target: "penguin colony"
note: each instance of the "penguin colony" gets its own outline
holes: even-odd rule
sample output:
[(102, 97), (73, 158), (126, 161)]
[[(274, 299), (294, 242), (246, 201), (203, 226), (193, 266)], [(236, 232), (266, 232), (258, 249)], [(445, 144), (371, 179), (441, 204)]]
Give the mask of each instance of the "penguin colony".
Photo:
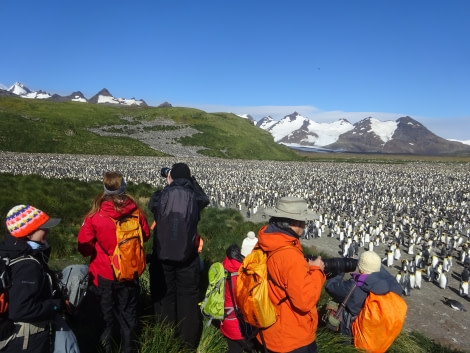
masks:
[(211, 200), (211, 207), (239, 209), (247, 220), (266, 222), (262, 211), (266, 208), (274, 207), (281, 196), (292, 196), (301, 197), (307, 200), (311, 209), (318, 213), (318, 220), (307, 225), (305, 238), (315, 238), (329, 237), (338, 240), (339, 256), (357, 257), (363, 250), (374, 250), (383, 257), (383, 264), (393, 272), (401, 285), (406, 296), (412, 296), (415, 290), (425, 291), (427, 286), (437, 286), (442, 292), (442, 305), (449, 303), (444, 298), (462, 301), (462, 307), (469, 306), (468, 289), (470, 258), (470, 165), (465, 163), (440, 163), (410, 162), (398, 164), (317, 162), (292, 162), (229, 160), (206, 158), (144, 157), (35, 154), (0, 152), (0, 173), (11, 173), (17, 175), (37, 174), (47, 178), (71, 178), (83, 181), (101, 181), (104, 170), (116, 170), (122, 172), (128, 183), (146, 183), (156, 188), (165, 186), (165, 179), (160, 177), (160, 169), (178, 162), (186, 162)]

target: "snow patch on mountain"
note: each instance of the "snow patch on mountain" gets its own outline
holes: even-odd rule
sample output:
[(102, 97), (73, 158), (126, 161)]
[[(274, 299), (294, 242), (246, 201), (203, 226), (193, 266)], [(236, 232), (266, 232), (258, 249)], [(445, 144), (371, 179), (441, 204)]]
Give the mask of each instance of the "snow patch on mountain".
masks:
[(115, 98), (115, 97), (103, 95), (99, 95), (97, 101), (98, 104), (102, 104), (106, 103), (111, 104), (135, 105), (142, 105), (144, 101), (140, 101), (133, 99)]
[(337, 141), (340, 135), (353, 129), (355, 127), (346, 120), (342, 119), (331, 123), (317, 123), (310, 120), (309, 131), (314, 132), (318, 135), (318, 139), (317, 139), (315, 144), (318, 146), (325, 146), (333, 143)]
[(379, 120), (374, 118), (370, 118), (370, 122), (371, 128), (368, 132), (373, 132), (385, 143), (392, 139), (392, 137), (397, 128), (398, 124), (398, 122), (394, 121), (387, 121), (383, 122)]
[(295, 131), (301, 128), (304, 124), (307, 119), (302, 116), (298, 114), (294, 116), (295, 112), (294, 114), (286, 116), (277, 123), (271, 126), (268, 130), (273, 136), (276, 143), (281, 140), (285, 137), (291, 135)]

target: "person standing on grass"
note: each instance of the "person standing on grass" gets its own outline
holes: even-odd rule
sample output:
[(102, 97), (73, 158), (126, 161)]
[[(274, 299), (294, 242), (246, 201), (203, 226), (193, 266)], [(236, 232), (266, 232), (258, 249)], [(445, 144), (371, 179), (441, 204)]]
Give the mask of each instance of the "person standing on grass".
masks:
[[(48, 264), (51, 249), (47, 241), (49, 230), (59, 224), (61, 220), (57, 218), (51, 218), (44, 212), (30, 205), (17, 205), (7, 213), (6, 222), (8, 232), (5, 236), (4, 242), (0, 244), (0, 256), (11, 261), (9, 266), (11, 282), (8, 291), (8, 318), (2, 318), (2, 325), (0, 345), (0, 352), (11, 353), (29, 352), (36, 353), (49, 353), (53, 351), (55, 342), (51, 332), (55, 333), (56, 329), (57, 317), (68, 309), (68, 302), (63, 297), (54, 275), (49, 269)], [(70, 331), (70, 337), (74, 340), (75, 352), (79, 352), (75, 336)], [(55, 351), (68, 352), (64, 347), (55, 347)]]
[(153, 250), (149, 269), (151, 294), (157, 319), (176, 327), (178, 335), (189, 349), (197, 350), (202, 329), (202, 319), (198, 303), (200, 298), (200, 263), (198, 250), (199, 244), (197, 230), (201, 210), (209, 204), (209, 199), (192, 175), (188, 166), (184, 163), (176, 163), (170, 168), (162, 168), (161, 175), (167, 179), (167, 184), (163, 190), (156, 191), (151, 197), (148, 207), (153, 214), (156, 224), (153, 237)]
[(320, 299), (321, 291), (326, 279), (323, 261), (319, 255), (315, 260), (306, 260), (299, 240), (305, 229), (306, 220), (314, 220), (315, 214), (308, 207), (307, 203), (304, 199), (293, 197), (282, 197), (275, 208), (265, 210), (265, 214), (270, 216), (268, 225), (262, 227), (258, 233), (258, 246), (267, 253), (274, 252), (267, 261), (267, 267), (269, 282), (269, 297), (273, 303), (277, 303), (277, 321), (266, 329), (262, 329), (258, 335), (258, 340), (266, 346), (267, 352), (317, 353), (316, 336), (316, 331), (318, 323), (317, 303)]
[(138, 277), (128, 281), (117, 281), (108, 255), (113, 253), (117, 244), (115, 219), (132, 214), (136, 209), (140, 209), (139, 220), (143, 233), (143, 240), (147, 241), (150, 236), (150, 230), (144, 213), (133, 196), (126, 192), (126, 183), (122, 175), (117, 172), (105, 172), (103, 179), (103, 185), (104, 191), (95, 198), (78, 234), (78, 250), (85, 257), (91, 256), (89, 268), (89, 279), (92, 285), (93, 292), (97, 294), (99, 300), (101, 315), (104, 321), (104, 327), (100, 335), (100, 342), (105, 353), (112, 353), (112, 333), (115, 316), (119, 323), (121, 336), (121, 353), (130, 353), (134, 351), (134, 335), (138, 320), (137, 308), (140, 294), (140, 286)]
[(251, 352), (252, 351), (251, 342), (248, 341), (248, 338), (244, 337), (242, 330), (241, 331), (242, 325), (247, 325), (243, 322), (240, 322), (239, 316), (237, 314), (237, 309), (235, 300), (238, 271), (243, 261), (244, 257), (241, 253), (239, 245), (233, 244), (226, 249), (226, 256), (222, 263), (226, 273), (226, 278), (224, 290), (224, 305), (225, 315), (220, 324), (220, 330), (227, 342), (228, 348), (227, 353), (242, 353), (244, 349)]

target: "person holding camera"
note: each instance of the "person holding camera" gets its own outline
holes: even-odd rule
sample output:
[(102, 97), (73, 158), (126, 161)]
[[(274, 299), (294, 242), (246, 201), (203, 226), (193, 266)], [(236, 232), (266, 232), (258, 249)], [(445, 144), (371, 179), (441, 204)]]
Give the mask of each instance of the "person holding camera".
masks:
[(269, 276), (269, 296), (272, 302), (276, 304), (278, 316), (276, 323), (261, 331), (257, 339), (265, 345), (269, 352), (317, 353), (316, 336), (316, 330), (318, 323), (317, 303), (320, 298), (322, 287), (326, 279), (324, 271), (324, 263), (320, 256), (314, 259), (305, 259), (300, 242), (300, 238), (304, 231), (306, 221), (314, 219), (315, 214), (308, 209), (307, 203), (304, 199), (293, 197), (282, 197), (275, 208), (265, 210), (265, 214), (270, 216), (268, 225), (262, 227), (258, 233), (258, 246), (264, 251), (268, 253), (267, 268)]
[(161, 190), (155, 192), (151, 197), (148, 207), (153, 214), (156, 224), (153, 235), (153, 252), (150, 258), (150, 283), (151, 295), (157, 319), (176, 326), (178, 335), (190, 349), (197, 349), (202, 329), (202, 321), (198, 304), (200, 291), (200, 272), (197, 227), (202, 209), (209, 204), (209, 199), (192, 174), (187, 164), (183, 163), (175, 163), (171, 169), (162, 167), (161, 176), (167, 178), (167, 185)]
[(325, 288), (327, 292), (333, 299), (336, 303), (343, 303), (346, 297), (349, 295), (344, 308), (341, 314), (339, 326), (339, 331), (342, 335), (352, 337), (352, 330), (351, 332), (352, 323), (361, 310), (369, 292), (377, 294), (385, 294), (391, 291), (401, 296), (403, 292), (401, 285), (396, 280), (382, 265), (380, 256), (373, 251), (365, 251), (360, 256), (357, 265), (357, 272), (345, 273), (338, 274), (334, 277), (328, 280)]

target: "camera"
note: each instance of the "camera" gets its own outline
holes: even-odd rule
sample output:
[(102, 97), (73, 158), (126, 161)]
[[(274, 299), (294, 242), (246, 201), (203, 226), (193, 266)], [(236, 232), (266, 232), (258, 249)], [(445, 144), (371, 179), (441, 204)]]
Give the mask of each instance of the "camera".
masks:
[(166, 167), (165, 167), (161, 169), (160, 173), (161, 177), (166, 178), (169, 174), (171, 170), (170, 168)]
[[(336, 257), (334, 258), (322, 259), (324, 263), (324, 272), (327, 279), (332, 278), (342, 273), (353, 272), (356, 268), (358, 263), (358, 259), (350, 258), (346, 258)], [(307, 261), (310, 260), (314, 260), (317, 256), (310, 255), (306, 255), (305, 257)]]

